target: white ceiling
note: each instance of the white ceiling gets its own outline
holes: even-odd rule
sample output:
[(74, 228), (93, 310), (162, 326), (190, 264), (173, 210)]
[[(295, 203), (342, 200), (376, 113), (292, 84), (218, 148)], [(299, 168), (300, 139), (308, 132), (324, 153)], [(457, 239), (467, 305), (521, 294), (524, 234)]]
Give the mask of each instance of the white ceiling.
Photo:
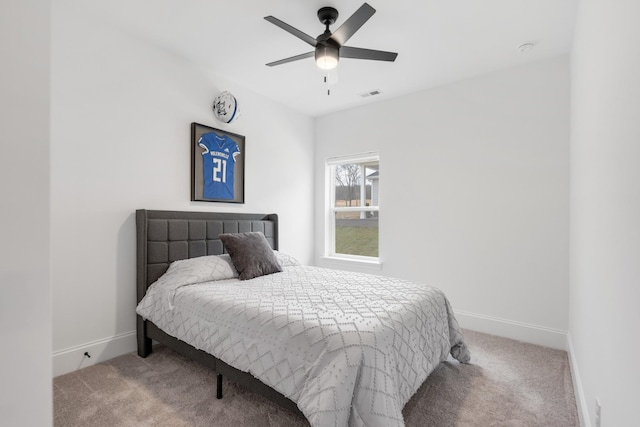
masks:
[[(398, 52), (398, 58), (394, 63), (348, 59), (342, 59), (338, 67), (338, 83), (332, 86), (328, 97), (322, 74), (311, 58), (274, 67), (266, 67), (266, 63), (313, 50), (310, 46), (262, 18), (271, 15), (314, 37), (325, 31), (315, 13), (322, 6), (334, 6), (340, 14), (333, 31), (363, 4), (363, 0), (153, 0), (112, 0), (100, 2), (82, 2), (112, 25), (205, 67), (211, 67), (228, 79), (310, 116), (318, 116), (370, 102), (375, 102), (480, 74), (568, 53), (570, 49), (578, 0), (393, 0), (367, 0), (378, 11), (345, 45)], [(526, 42), (535, 42), (535, 48), (524, 55), (517, 47)], [(362, 98), (359, 94), (379, 89), (383, 95)]]

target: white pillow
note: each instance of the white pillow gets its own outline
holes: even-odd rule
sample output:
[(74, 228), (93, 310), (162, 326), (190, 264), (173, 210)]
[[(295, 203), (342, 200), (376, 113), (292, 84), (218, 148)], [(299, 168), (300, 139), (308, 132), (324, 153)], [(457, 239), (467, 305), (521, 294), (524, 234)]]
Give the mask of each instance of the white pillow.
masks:
[(165, 283), (175, 285), (184, 285), (200, 283), (204, 282), (236, 278), (239, 276), (228, 254), (223, 255), (217, 255), (205, 256), (175, 261), (171, 263), (167, 271), (158, 279), (157, 283)]
[(277, 260), (281, 266), (282, 267), (294, 266), (298, 266), (301, 265), (299, 261), (293, 257), (287, 254), (274, 250), (275, 255)]

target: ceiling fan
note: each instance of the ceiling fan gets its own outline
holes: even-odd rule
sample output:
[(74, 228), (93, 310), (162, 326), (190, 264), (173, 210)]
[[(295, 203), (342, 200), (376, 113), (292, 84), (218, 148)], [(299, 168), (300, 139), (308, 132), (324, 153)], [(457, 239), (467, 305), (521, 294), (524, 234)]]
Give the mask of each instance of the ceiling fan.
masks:
[(266, 64), (268, 66), (275, 66), (315, 56), (317, 66), (324, 70), (330, 70), (336, 67), (340, 58), (362, 59), (394, 62), (398, 53), (344, 46), (344, 45), (377, 10), (365, 3), (336, 30), (332, 33), (329, 28), (338, 19), (338, 11), (332, 7), (322, 7), (317, 14), (321, 23), (326, 26), (325, 32), (314, 38), (282, 21), (272, 16), (263, 18), (297, 37), (316, 49), (311, 52), (305, 53)]

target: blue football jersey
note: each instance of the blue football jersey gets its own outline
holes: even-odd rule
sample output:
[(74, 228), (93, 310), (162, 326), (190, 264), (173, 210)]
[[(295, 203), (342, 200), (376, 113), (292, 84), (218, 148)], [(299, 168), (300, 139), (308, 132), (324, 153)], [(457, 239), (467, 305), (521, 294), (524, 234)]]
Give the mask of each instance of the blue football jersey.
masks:
[(229, 137), (225, 135), (221, 136), (213, 132), (203, 134), (198, 143), (204, 150), (202, 154), (203, 158), (203, 173), (204, 185), (203, 196), (207, 199), (213, 199), (234, 200), (234, 182), (235, 158), (240, 152), (239, 148), (235, 142)]

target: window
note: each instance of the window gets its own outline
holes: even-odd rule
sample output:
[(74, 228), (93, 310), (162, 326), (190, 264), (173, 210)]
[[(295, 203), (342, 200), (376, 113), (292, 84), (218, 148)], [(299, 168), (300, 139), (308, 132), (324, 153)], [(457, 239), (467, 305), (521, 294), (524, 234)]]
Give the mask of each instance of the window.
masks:
[(379, 256), (378, 240), (379, 204), (379, 156), (376, 152), (367, 154), (329, 159), (327, 163), (329, 192), (329, 205), (327, 223), (327, 256), (332, 257), (350, 258), (370, 261), (377, 261)]

